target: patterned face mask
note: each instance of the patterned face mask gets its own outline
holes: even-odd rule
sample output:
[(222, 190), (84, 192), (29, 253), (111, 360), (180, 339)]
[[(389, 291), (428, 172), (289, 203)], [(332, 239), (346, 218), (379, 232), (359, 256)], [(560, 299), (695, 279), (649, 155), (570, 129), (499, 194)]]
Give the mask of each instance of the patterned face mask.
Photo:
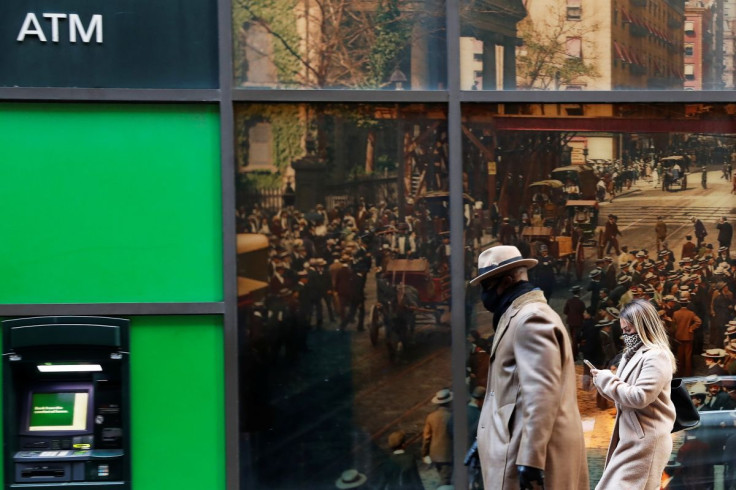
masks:
[(631, 334), (623, 334), (623, 338), (625, 345), (627, 349), (631, 349), (635, 347), (640, 344), (641, 340), (638, 334), (637, 333), (633, 333)]

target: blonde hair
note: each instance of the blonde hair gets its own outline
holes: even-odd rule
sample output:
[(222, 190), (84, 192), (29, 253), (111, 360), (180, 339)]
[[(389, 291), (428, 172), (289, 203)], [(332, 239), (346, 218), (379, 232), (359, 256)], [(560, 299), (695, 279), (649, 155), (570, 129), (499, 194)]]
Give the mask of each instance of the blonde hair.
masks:
[(635, 299), (626, 305), (620, 312), (620, 319), (632, 324), (645, 347), (660, 349), (666, 352), (670, 360), (673, 372), (677, 371), (677, 364), (675, 358), (670, 349), (669, 340), (665, 327), (659, 316), (655, 307), (648, 301), (640, 299)]

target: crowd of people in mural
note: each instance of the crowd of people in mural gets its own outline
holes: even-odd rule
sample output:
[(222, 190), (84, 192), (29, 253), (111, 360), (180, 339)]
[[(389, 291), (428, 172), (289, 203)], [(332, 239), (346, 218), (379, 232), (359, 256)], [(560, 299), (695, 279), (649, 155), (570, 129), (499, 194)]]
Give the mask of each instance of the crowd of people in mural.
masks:
[[(432, 288), (449, 288), (449, 235), (446, 216), (432, 215), (428, 209), (420, 204), (408, 216), (400, 217), (398, 207), (389, 207), (385, 202), (367, 205), (363, 199), (356, 205), (336, 206), (328, 210), (320, 203), (305, 214), (291, 206), (269, 214), (256, 205), (248, 215), (239, 214), (238, 232), (265, 234), (269, 240), (269, 282), (265, 300), (254, 305), (250, 310), (253, 316), (249, 328), (254, 347), (275, 356), (284, 348), (287, 357), (296, 357), (305, 347), (306, 336), (310, 329), (332, 328), (343, 332), (354, 323), (357, 331), (365, 331), (366, 313), (366, 282), (373, 279), (378, 303), (391, 310), (389, 325), (402, 333), (407, 329), (413, 312), (421, 308), (417, 291), (411, 286), (401, 287), (389, 271), (389, 261), (396, 259), (417, 259), (428, 275), (440, 279), (428, 285)], [(435, 297), (441, 297), (441, 291), (433, 291)]]
[[(400, 207), (384, 202), (370, 203), (360, 199), (328, 208), (321, 203), (304, 212), (289, 204), (274, 212), (256, 205), (236, 211), (238, 233), (262, 234), (268, 238), (268, 285), (262, 299), (241, 309), (241, 323), (247, 325), (248, 349), (267, 363), (289, 363), (307, 352), (309, 333), (320, 329), (341, 332), (370, 330), (374, 305), (384, 311), (383, 325), (390, 356), (410, 344), (416, 313), (428, 311), (419, 291), (396, 278), (396, 261), (419, 261), (430, 282), (435, 302), (448, 302), (450, 245), (446, 204), (432, 209), (421, 201)], [(691, 216), (691, 231), (680, 250), (669, 248), (666, 218), (660, 216), (652, 232), (656, 248), (649, 250), (626, 243), (613, 213), (601, 219), (597, 258), (587, 258), (585, 279), (563, 288), (560, 283), (560, 262), (545, 244), (524, 233), (524, 228), (548, 224), (535, 215), (535, 204), (545, 206), (548, 197), (542, 189), (531, 196), (532, 205), (522, 210), (519, 217), (504, 216), (493, 202), (486, 218), (466, 205), (466, 279), (473, 275), (474, 258), (482, 248), (494, 243), (517, 245), (524, 255), (538, 259), (530, 278), (548, 298), (570, 292), (560, 313), (569, 330), (576, 361), (585, 358), (601, 369), (615, 368), (623, 350), (619, 320), (620, 310), (634, 299), (645, 299), (655, 306), (666, 327), (678, 367), (677, 376), (709, 376), (690, 389), (699, 411), (736, 410), (736, 382), (727, 377), (736, 373), (736, 261), (731, 258), (733, 228), (726, 215), (715, 224), (717, 236), (709, 236), (705, 224), (696, 216)], [(473, 319), (479, 298), (469, 287), (465, 301), (470, 352), (467, 360), (469, 444), (476, 429), (487, 382), (490, 348), (494, 338), (480, 334)], [(353, 470), (343, 473), (336, 483), (338, 488), (353, 488), (381, 481), (385, 488), (423, 488), (416, 467), (418, 460), (407, 455), (407, 435), (398, 430), (388, 436), (389, 460), (374, 474), (366, 475)], [(435, 469), (440, 482), (450, 484), (452, 476), (451, 391), (441, 389), (431, 401), (438, 406), (426, 419), (420, 456)], [(639, 178), (661, 186), (660, 168), (638, 161), (621, 178), (617, 164), (598, 164), (596, 187), (606, 186), (598, 200), (609, 200)], [(698, 448), (714, 451), (705, 438), (693, 432), (681, 449), (677, 464), (712, 472), (693, 462)], [(561, 191), (563, 200), (580, 199), (581, 189), (570, 180)], [(583, 366), (583, 388), (593, 389), (589, 369)], [(480, 473), (471, 471), (471, 483), (480, 488)], [(598, 395), (598, 408), (610, 409), (610, 402)], [(580, 208), (561, 216), (574, 223)], [(399, 487), (389, 485), (395, 479), (411, 482)], [(730, 170), (724, 165), (722, 179), (731, 180)], [(367, 304), (369, 290), (375, 295), (375, 304)], [(587, 216), (585, 222), (597, 223), (597, 216)]]

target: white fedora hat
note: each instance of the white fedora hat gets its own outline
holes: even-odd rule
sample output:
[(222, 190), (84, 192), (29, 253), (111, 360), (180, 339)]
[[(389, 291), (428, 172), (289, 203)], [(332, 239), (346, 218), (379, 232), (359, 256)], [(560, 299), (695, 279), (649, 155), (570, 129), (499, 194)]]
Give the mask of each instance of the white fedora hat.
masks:
[(354, 469), (350, 469), (345, 471), (344, 471), (335, 483), (335, 486), (339, 489), (349, 489), (356, 488), (364, 484), (368, 478), (363, 474)]
[(527, 258), (523, 258), (519, 250), (514, 246), (496, 246), (483, 251), (478, 258), (478, 276), (471, 280), (469, 285), (474, 285), (487, 278), (495, 276), (512, 269), (523, 266), (530, 268), (534, 267), (539, 262), (535, 259)]
[(436, 394), (431, 401), (434, 404), (442, 404), (447, 403), (453, 400), (453, 393), (448, 389), (443, 389), (436, 392)]

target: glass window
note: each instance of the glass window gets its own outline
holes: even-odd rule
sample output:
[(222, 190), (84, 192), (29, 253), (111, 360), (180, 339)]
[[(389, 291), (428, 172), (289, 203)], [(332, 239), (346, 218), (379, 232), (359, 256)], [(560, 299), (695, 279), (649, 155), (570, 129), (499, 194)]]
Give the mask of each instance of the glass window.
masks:
[[(236, 106), (237, 154), (237, 219), (241, 389), (242, 473), (250, 489), (331, 489), (339, 477), (365, 479), (377, 488), (395, 461), (404, 459), (418, 485), (436, 489), (449, 467), (440, 474), (421, 462), (432, 439), (423, 432), (430, 413), (446, 422), (451, 413), (444, 407), (450, 385), (450, 298), (447, 129), (444, 107), (429, 105), (254, 104)], [(452, 445), (444, 424), (435, 440), (444, 440), (430, 454), (435, 462), (451, 461)], [(284, 456), (292, 461), (284, 472)], [(350, 469), (358, 470), (359, 475), (342, 473)], [(468, 215), (474, 203), (466, 201)]]
[(580, 37), (568, 37), (566, 41), (566, 51), (567, 55), (571, 58), (582, 58), (582, 41)]
[[(591, 0), (557, 0), (538, 2), (492, 0), (483, 2), (466, 1), (461, 2), (461, 70), (461, 90), (683, 90), (690, 87), (699, 90), (731, 89), (735, 86), (732, 55), (733, 36), (729, 32), (731, 23), (714, 3), (713, 9), (694, 6), (692, 2), (651, 2), (635, 0), (621, 4)], [(703, 53), (713, 53), (713, 58), (724, 62), (714, 62), (706, 58), (696, 62), (703, 67), (704, 81), (696, 87), (686, 84), (683, 73), (685, 40), (703, 45)], [(579, 38), (581, 56), (573, 56), (568, 42), (572, 38)], [(462, 61), (478, 53), (483, 55), (473, 63)], [(694, 27), (702, 25), (712, 26), (702, 32)], [(479, 80), (472, 73), (476, 71), (483, 73)], [(649, 61), (656, 58), (659, 68)]]
[(685, 43), (684, 48), (685, 57), (686, 56), (693, 56), (694, 50), (694, 44), (692, 43)]
[(580, 20), (582, 16), (581, 4), (581, 0), (567, 0), (567, 20), (572, 21), (576, 20)]
[[(544, 291), (548, 301), (567, 325), (578, 360), (576, 368), (579, 377), (578, 404), (582, 416), (592, 489), (600, 478), (616, 416), (614, 405), (597, 395), (581, 360), (585, 357), (601, 368), (614, 365), (622, 347), (617, 317), (621, 308), (636, 296), (655, 302), (666, 324), (679, 367), (676, 376), (687, 377), (689, 387), (700, 395), (703, 408), (701, 429), (674, 434), (671, 461), (662, 478), (674, 477), (699, 488), (729, 488), (734, 480), (732, 451), (736, 402), (736, 382), (729, 375), (736, 375), (736, 323), (733, 319), (734, 296), (726, 235), (733, 225), (732, 203), (736, 185), (731, 168), (736, 158), (734, 139), (736, 113), (730, 105), (714, 104), (464, 104), (463, 113), (464, 172), (468, 177), (467, 192), (476, 204), (478, 235), (483, 248), (499, 244), (514, 244), (528, 257), (551, 257), (550, 267), (530, 269), (532, 281)], [(493, 334), (492, 319), (477, 298), (468, 293), (466, 307), (469, 331), (469, 366)], [(685, 338), (679, 337), (673, 315), (678, 308), (691, 309), (701, 321), (687, 350)], [(608, 222), (615, 222), (623, 236), (612, 236), (606, 232)], [(584, 309), (574, 310), (576, 286)], [(708, 235), (696, 234), (699, 219)], [(658, 236), (659, 221), (667, 229)]]
[(443, 0), (434, 0), (413, 3), (396, 0), (366, 1), (354, 0), (237, 0), (233, 2), (234, 62), (235, 85), (243, 88), (366, 89), (408, 89), (417, 90), (444, 89), (446, 85), (446, 68), (445, 8)]

